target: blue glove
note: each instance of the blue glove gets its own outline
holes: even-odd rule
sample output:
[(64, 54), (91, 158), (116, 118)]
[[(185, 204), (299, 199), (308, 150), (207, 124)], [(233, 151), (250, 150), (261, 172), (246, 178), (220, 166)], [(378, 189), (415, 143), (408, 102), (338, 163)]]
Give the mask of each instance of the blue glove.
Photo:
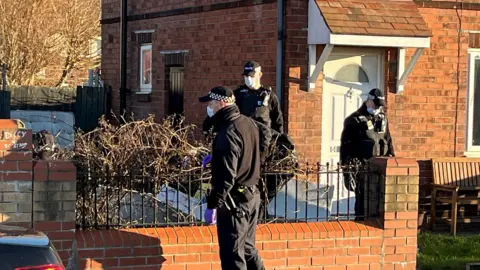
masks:
[(208, 225), (212, 224), (216, 224), (217, 220), (216, 209), (208, 209), (208, 207), (205, 211), (204, 217)]
[(205, 156), (202, 161), (202, 168), (205, 168), (208, 163), (210, 163), (212, 159), (212, 155), (208, 154), (210, 155)]

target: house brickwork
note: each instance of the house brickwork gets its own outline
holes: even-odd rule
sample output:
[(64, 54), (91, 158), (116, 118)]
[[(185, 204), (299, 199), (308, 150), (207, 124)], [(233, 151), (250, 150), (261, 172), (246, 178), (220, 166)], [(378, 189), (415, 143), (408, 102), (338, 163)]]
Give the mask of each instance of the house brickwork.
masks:
[[(138, 84), (139, 46), (130, 40), (135, 30), (153, 29), (153, 62), (154, 82), (151, 102), (138, 102), (134, 94), (129, 95), (130, 108), (139, 117), (154, 112), (159, 119), (164, 116), (168, 102), (165, 87), (165, 73), (163, 61), (160, 51), (184, 49), (189, 51), (185, 57), (185, 114), (189, 122), (200, 125), (205, 115), (203, 106), (186, 106), (192, 103), (196, 104), (198, 96), (212, 86), (222, 84), (234, 87), (243, 81), (238, 71), (247, 59), (256, 58), (264, 67), (264, 83), (275, 88), (277, 27), (277, 6), (275, 1), (221, 1), (171, 1), (167, 3), (146, 0), (130, 2), (130, 15), (159, 11), (177, 10), (182, 8), (183, 12), (193, 12), (186, 15), (175, 15), (159, 18), (129, 22), (128, 35), (128, 87), (135, 91)], [(421, 186), (427, 186), (431, 180), (431, 172), (427, 160), (433, 157), (463, 156), (466, 142), (467, 88), (467, 66), (469, 45), (476, 44), (471, 31), (480, 31), (480, 0), (461, 1), (414, 1), (432, 34), (430, 48), (425, 50), (408, 79), (403, 93), (396, 95), (397, 65), (397, 49), (384, 48), (385, 57), (384, 78), (388, 106), (387, 111), (397, 156), (419, 159), (421, 171)], [(320, 74), (314, 90), (307, 93), (308, 61), (308, 1), (285, 1), (284, 83), (282, 101), (287, 129), (302, 156), (309, 161), (319, 161), (321, 154), (322, 124), (322, 74)], [(119, 23), (106, 23), (102, 24), (102, 69), (105, 80), (115, 89), (119, 89)], [(103, 19), (119, 18), (119, 1), (105, 0), (103, 7)], [(189, 7), (215, 7), (214, 11), (206, 11), (195, 13)], [(114, 91), (114, 108), (118, 109), (120, 92)], [(407, 64), (415, 49), (407, 49)], [(422, 198), (426, 198), (426, 190), (422, 188)], [(322, 50), (322, 46), (318, 46), (317, 58)]]

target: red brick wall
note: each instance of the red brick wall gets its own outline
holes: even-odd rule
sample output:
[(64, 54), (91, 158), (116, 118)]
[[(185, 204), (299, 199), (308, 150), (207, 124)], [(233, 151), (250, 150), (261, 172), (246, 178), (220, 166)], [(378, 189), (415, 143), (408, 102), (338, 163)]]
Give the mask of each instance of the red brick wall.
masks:
[[(402, 261), (414, 263), (416, 250), (416, 227), (406, 219), (416, 218), (416, 212), (415, 215), (399, 215), (397, 221), (391, 225), (397, 229), (398, 235), (385, 236), (385, 231), (376, 224), (365, 225), (353, 222), (332, 222), (259, 225), (257, 235), (257, 246), (267, 269), (316, 269), (320, 270), (349, 269), (363, 270), (374, 269), (393, 269), (392, 263)], [(80, 258), (79, 269), (143, 269), (188, 270), (221, 269), (219, 258), (216, 228), (212, 226), (206, 227), (194, 227), (139, 229), (132, 229), (116, 231), (88, 232), (77, 231), (76, 236)], [(408, 266), (403, 269), (416, 269)]]
[[(186, 56), (184, 73), (185, 103), (185, 115), (190, 122), (201, 124), (206, 115), (204, 106), (189, 106), (192, 102), (198, 105), (198, 97), (206, 92), (215, 85), (226, 85), (233, 88), (244, 83), (241, 74), (243, 66), (248, 59), (256, 59), (261, 63), (264, 76), (262, 82), (275, 89), (276, 38), (276, 4), (261, 4), (252, 6), (240, 7), (208, 12), (129, 22), (128, 27), (128, 41), (127, 85), (134, 93), (139, 87), (139, 63), (140, 45), (135, 42), (131, 42), (134, 31), (155, 29), (152, 38), (153, 57), (152, 102), (136, 102), (136, 96), (133, 92), (128, 100), (133, 112), (140, 118), (152, 113), (156, 114), (159, 118), (164, 115), (167, 104), (167, 94), (165, 90), (165, 78), (164, 57), (159, 51), (172, 50), (189, 50)], [(107, 84), (112, 85), (114, 90), (113, 97), (113, 106), (116, 111), (119, 107), (119, 41), (119, 24), (102, 25), (102, 74)], [(136, 14), (141, 13), (144, 9), (131, 11)], [(144, 3), (138, 5), (149, 5)]]
[[(430, 49), (425, 50), (405, 86), (405, 92), (401, 95), (389, 94), (388, 98), (390, 123), (394, 140), (397, 156), (419, 158), (420, 170), (420, 193), (421, 203), (429, 210), (430, 191), (429, 186), (432, 177), (431, 168), (428, 159), (434, 157), (451, 157), (464, 155), (466, 140), (466, 114), (468, 43), (468, 30), (480, 30), (480, 12), (472, 10), (457, 11), (445, 9), (419, 8), (433, 35)], [(413, 50), (407, 50), (407, 56), (413, 55)]]
[[(319, 161), (321, 148), (321, 138), (322, 96), (322, 75), (320, 75), (315, 90), (307, 93), (308, 64), (308, 30), (308, 1), (297, 1), (286, 1), (286, 32), (285, 65), (285, 94), (286, 98), (285, 111), (289, 134), (295, 143), (298, 150), (308, 161), (315, 162)], [(318, 57), (322, 50), (318, 50)]]
[[(455, 10), (421, 8), (420, 11), (433, 33), (430, 49), (425, 50), (409, 78), (402, 95), (390, 94), (388, 98), (390, 121), (398, 155), (422, 159), (423, 158), (462, 155), (465, 148), (466, 114), (467, 72), (468, 33), (461, 32), (459, 37), (458, 30), (480, 30), (480, 23), (477, 11), (458, 11), (462, 21), (461, 26)], [(407, 50), (408, 56), (412, 55), (414, 50)]]
[[(207, 5), (224, 3), (233, 2), (237, 2), (234, 0), (168, 0), (136, 0), (134, 1), (128, 1), (128, 9), (134, 11), (135, 14), (164, 11), (169, 10)], [(102, 19), (112, 18), (120, 16), (120, 0), (102, 0)]]

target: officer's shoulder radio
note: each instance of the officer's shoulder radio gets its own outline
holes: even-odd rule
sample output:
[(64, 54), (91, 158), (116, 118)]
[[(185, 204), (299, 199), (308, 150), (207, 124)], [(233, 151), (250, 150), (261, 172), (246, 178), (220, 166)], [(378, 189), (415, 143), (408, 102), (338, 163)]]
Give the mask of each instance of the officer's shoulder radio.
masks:
[(263, 86), (259, 89), (261, 90), (259, 96), (258, 105), (257, 103), (258, 107), (265, 106), (269, 106), (269, 103), (272, 91), (271, 87), (269, 86), (265, 87)]

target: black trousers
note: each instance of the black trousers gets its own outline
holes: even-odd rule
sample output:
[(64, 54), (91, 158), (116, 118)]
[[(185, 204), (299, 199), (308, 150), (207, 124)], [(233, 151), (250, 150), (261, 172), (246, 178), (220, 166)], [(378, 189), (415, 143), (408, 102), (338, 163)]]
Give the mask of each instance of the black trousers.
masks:
[(343, 173), (345, 187), (350, 191), (353, 191), (355, 194), (355, 203), (354, 207), (355, 213), (355, 220), (363, 220), (365, 213), (365, 187), (369, 184), (364, 182), (369, 179), (364, 178), (362, 174), (357, 174), (355, 175), (351, 173)]
[(360, 181), (357, 181), (355, 191), (355, 204), (354, 208), (355, 212), (355, 219), (358, 220), (363, 220), (364, 216), (365, 204), (365, 186), (364, 179), (360, 179)]
[(261, 203), (259, 213), (259, 220), (265, 220), (269, 218), (266, 212), (266, 206), (274, 199), (280, 189), (281, 189), (285, 186), (289, 179), (290, 179), (294, 176), (289, 174), (281, 175), (275, 175), (271, 174), (273, 175), (268, 175), (260, 180), (258, 189), (260, 190), (261, 199)]
[(238, 204), (237, 207), (244, 212), (243, 218), (239, 216), (225, 207), (220, 208), (217, 213), (217, 229), (221, 264), (222, 270), (258, 270), (265, 269), (263, 262), (255, 246), (256, 229), (260, 204), (260, 193), (256, 192), (253, 199), (247, 203)]

